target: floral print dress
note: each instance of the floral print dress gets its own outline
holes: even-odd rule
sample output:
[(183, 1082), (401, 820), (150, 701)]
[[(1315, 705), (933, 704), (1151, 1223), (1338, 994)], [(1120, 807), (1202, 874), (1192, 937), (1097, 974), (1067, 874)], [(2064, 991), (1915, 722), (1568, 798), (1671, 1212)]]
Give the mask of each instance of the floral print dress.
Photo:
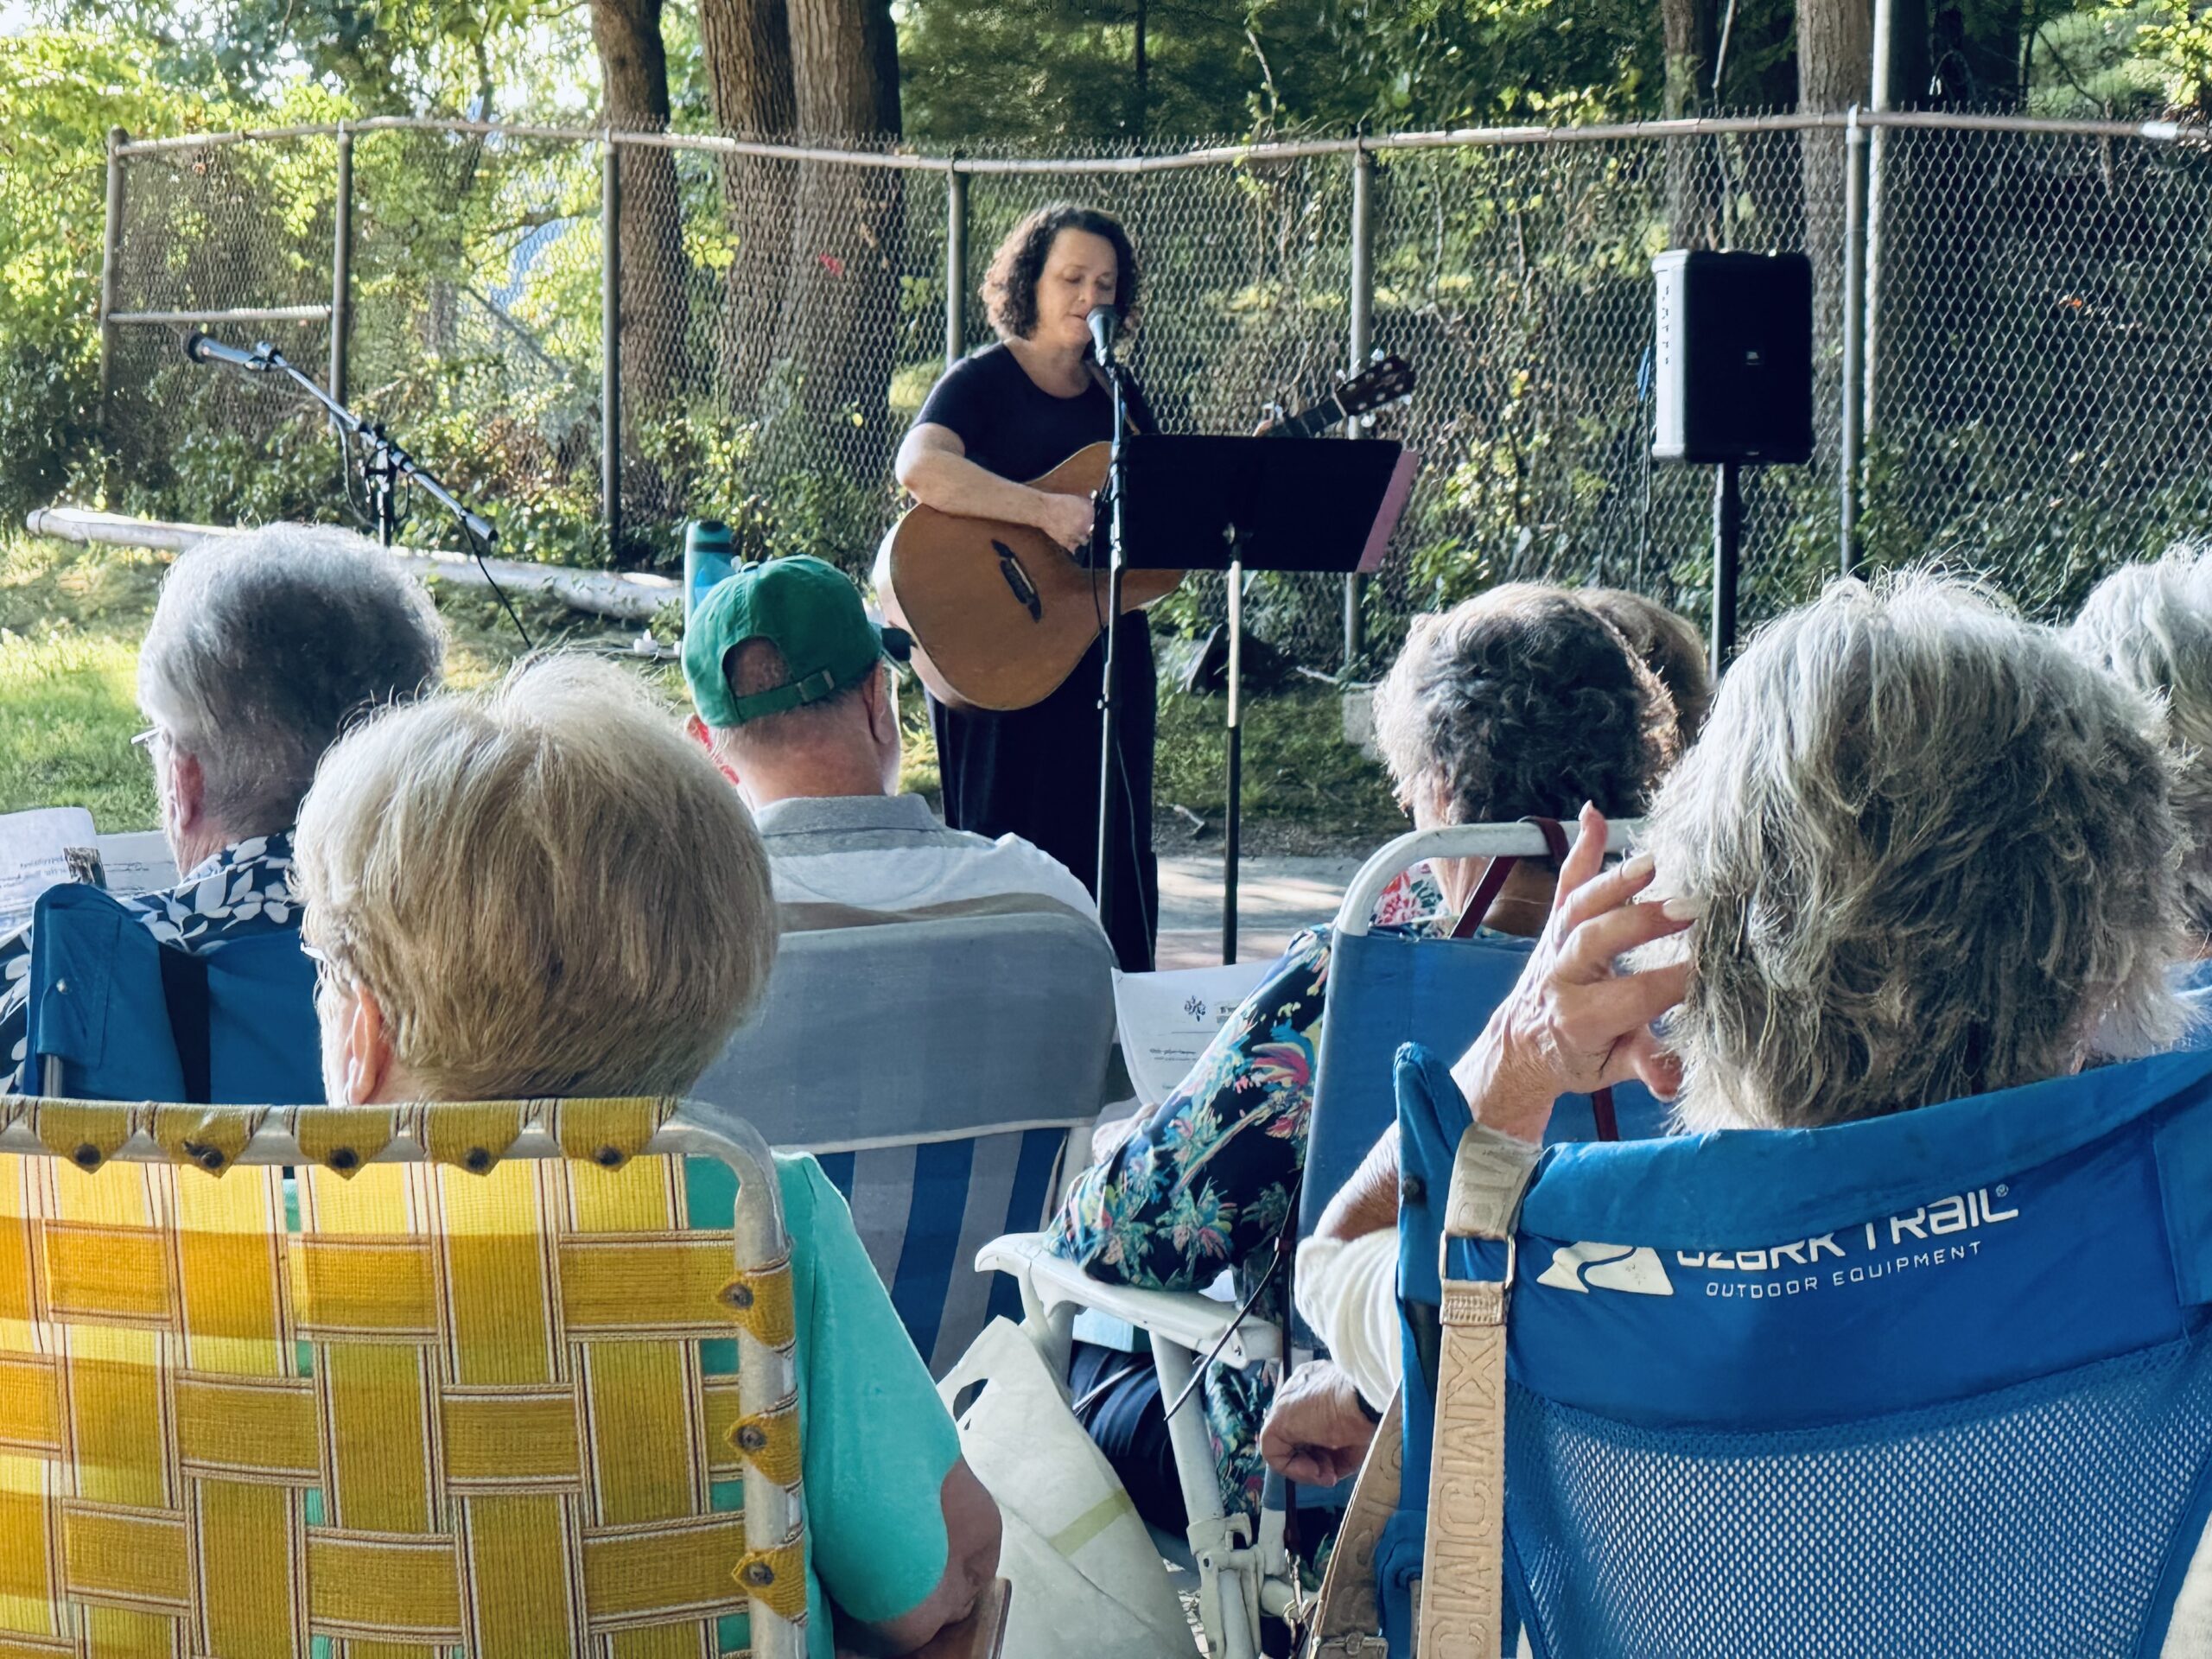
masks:
[[(1229, 1020), (1181, 1084), (1154, 1109), (1140, 1115), (1116, 1150), (1078, 1176), (1050, 1231), (1055, 1250), (1102, 1281), (1171, 1292), (1203, 1290), (1229, 1269), (1240, 1306), (1256, 1293), (1249, 1317), (1272, 1325), (1282, 1318), (1281, 1276), (1270, 1274), (1302, 1166), (1330, 960), (1329, 930), (1303, 931)], [(1207, 1368), (1201, 1387), (1226, 1513), (1257, 1516), (1264, 1471), (1256, 1442), (1278, 1377), (1271, 1363), (1242, 1370), (1220, 1363)], [(1376, 912), (1376, 926), (1433, 933), (1446, 925), (1440, 893), (1425, 866), (1386, 889)]]
[[(291, 886), (292, 841), (289, 831), (245, 839), (226, 848), (199, 864), (172, 889), (122, 898), (118, 902), (161, 943), (196, 955), (208, 953), (232, 939), (273, 932), (298, 931), (300, 906)], [(33, 929), (28, 924), (0, 944), (0, 1051), (7, 1071), (0, 1092), (21, 1094), (27, 1034)]]

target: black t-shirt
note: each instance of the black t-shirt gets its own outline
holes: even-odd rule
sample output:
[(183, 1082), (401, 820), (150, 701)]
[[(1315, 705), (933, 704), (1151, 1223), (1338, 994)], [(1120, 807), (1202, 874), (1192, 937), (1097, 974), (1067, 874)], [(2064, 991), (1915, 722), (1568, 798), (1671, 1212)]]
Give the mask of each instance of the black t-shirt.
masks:
[[(1111, 438), (1111, 398), (1106, 389), (1094, 382), (1073, 398), (1056, 396), (1038, 386), (1003, 343), (988, 346), (960, 360), (946, 372), (929, 394), (916, 423), (941, 425), (959, 435), (968, 460), (1001, 477), (1024, 483), (1046, 474), (1084, 447)], [(1154, 424), (1139, 393), (1130, 400), (1130, 415), (1136, 430), (1151, 431)]]

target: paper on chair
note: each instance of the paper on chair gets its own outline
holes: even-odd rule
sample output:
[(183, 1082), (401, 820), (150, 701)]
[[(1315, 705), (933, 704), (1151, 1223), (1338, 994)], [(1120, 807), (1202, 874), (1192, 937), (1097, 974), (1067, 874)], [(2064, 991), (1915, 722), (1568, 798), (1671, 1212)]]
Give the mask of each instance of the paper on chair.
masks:
[(1207, 968), (1115, 976), (1118, 1035), (1125, 1065), (1140, 1101), (1147, 1108), (1155, 1106), (1179, 1085), (1236, 1008), (1260, 982), (1272, 963), (1258, 961)]
[(0, 932), (11, 932), (29, 919), (38, 897), (48, 887), (70, 880), (65, 849), (95, 845), (97, 838), (91, 812), (83, 807), (39, 808), (0, 816)]

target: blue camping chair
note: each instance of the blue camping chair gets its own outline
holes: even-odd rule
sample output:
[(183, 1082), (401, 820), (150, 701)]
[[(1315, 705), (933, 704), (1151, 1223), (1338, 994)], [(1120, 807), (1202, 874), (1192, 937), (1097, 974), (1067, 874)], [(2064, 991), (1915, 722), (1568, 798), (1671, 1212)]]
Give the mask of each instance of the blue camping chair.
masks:
[(992, 1238), (1040, 1227), (1054, 1208), (1072, 1145), (1079, 1157), (1104, 1099), (1114, 1043), (1113, 952), (1094, 919), (1046, 899), (997, 898), (913, 916), (826, 906), (786, 906), (784, 933), (764, 1003), (691, 1092), (701, 1100), (728, 1102), (779, 1149), (811, 1152), (850, 1205), (860, 1236), (919, 1353), (941, 1379), (993, 1317), (1020, 1315), (1015, 1287), (964, 1269)]
[[(1535, 1656), (1816, 1659), (1826, 1655), (2156, 1656), (2212, 1502), (2212, 1055), (2181, 1052), (1830, 1129), (1726, 1134), (1547, 1151), (1503, 1241), (1454, 1236), (1438, 1251), (1466, 1109), (1440, 1056), (1410, 1048), (1398, 1065), (1402, 1155), (1423, 1190), (1401, 1211), (1400, 1283), (1405, 1344), (1403, 1492), (1373, 1554), (1382, 1626), (1393, 1656), (1490, 1655), (1520, 1638)], [(1418, 1634), (1409, 1592), (1421, 1580)]]
[[(1548, 843), (1533, 824), (1452, 826), (1400, 836), (1371, 855), (1348, 887), (1333, 925), (1324, 1025), (1302, 1180), (1299, 1236), (1302, 1239), (1395, 1117), (1393, 1059), (1401, 1045), (1416, 1039), (1456, 1054), (1472, 1040), (1518, 976), (1534, 944), (1526, 941), (1420, 939), (1373, 931), (1371, 916), (1384, 891), (1400, 874), (1433, 857), (1544, 857)], [(1135, 1290), (1100, 1282), (1053, 1254), (1042, 1236), (997, 1239), (976, 1261), (1016, 1277), (1033, 1337), (1064, 1376), (1073, 1316), (1088, 1308), (1125, 1320), (1148, 1334), (1166, 1399), (1174, 1399), (1206, 1355), (1240, 1367), (1283, 1357), (1279, 1332), (1237, 1322), (1236, 1307), (1199, 1294)], [(1283, 1488), (1270, 1479), (1256, 1541), (1223, 1515), (1211, 1445), (1198, 1412), (1185, 1409), (1169, 1423), (1211, 1650), (1240, 1659), (1250, 1652), (1259, 1615), (1282, 1615), (1294, 1604), (1294, 1569), (1284, 1542)], [(1663, 1128), (1664, 1108), (1639, 1087), (1613, 1091), (1622, 1135), (1656, 1134)], [(1591, 1102), (1577, 1096), (1555, 1114), (1554, 1131), (1562, 1138), (1596, 1133)], [(1618, 851), (1631, 841), (1637, 826), (1623, 821), (1609, 827), (1609, 846)]]
[[(1529, 824), (1444, 827), (1401, 836), (1371, 856), (1348, 889), (1334, 923), (1324, 1028), (1301, 1195), (1300, 1237), (1310, 1236), (1328, 1204), (1397, 1116), (1393, 1065), (1399, 1047), (1414, 1040), (1455, 1057), (1470, 1046), (1517, 980), (1535, 946), (1532, 939), (1416, 938), (1374, 931), (1370, 918), (1383, 891), (1399, 874), (1432, 858), (1540, 857), (1547, 851), (1541, 834)], [(1665, 1133), (1667, 1108), (1637, 1084), (1612, 1090), (1618, 1139), (1638, 1139)], [(1547, 1132), (1548, 1144), (1601, 1139), (1595, 1107), (1588, 1096), (1572, 1096), (1559, 1102)], [(1632, 842), (1638, 825), (1624, 820), (1608, 825), (1608, 849), (1617, 855)]]
[(112, 896), (91, 886), (67, 884), (48, 889), (35, 906), (24, 1077), (47, 1096), (109, 1100), (155, 1100), (226, 1104), (318, 1103), (323, 1099), (313, 963), (290, 931), (227, 941), (200, 955), (162, 945)]

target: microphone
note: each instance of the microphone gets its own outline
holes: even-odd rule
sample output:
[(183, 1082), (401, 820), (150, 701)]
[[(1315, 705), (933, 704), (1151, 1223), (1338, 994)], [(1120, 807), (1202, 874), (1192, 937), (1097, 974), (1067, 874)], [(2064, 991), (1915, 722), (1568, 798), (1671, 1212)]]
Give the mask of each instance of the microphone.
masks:
[(219, 363), (255, 372), (265, 371), (270, 365), (265, 354), (269, 349), (265, 345), (251, 353), (223, 344), (202, 332), (195, 331), (184, 341), (185, 354), (193, 361), (202, 364)]
[(1095, 359), (1101, 366), (1109, 368), (1115, 365), (1112, 341), (1118, 321), (1116, 312), (1110, 305), (1099, 305), (1090, 310), (1086, 321), (1092, 338)]

